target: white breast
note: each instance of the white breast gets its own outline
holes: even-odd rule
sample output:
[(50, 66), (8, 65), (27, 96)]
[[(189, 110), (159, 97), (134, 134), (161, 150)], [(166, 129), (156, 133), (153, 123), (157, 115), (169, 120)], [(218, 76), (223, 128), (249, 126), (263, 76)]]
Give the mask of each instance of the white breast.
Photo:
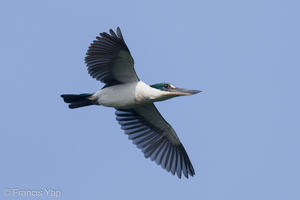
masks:
[(153, 88), (150, 86), (141, 81), (137, 84), (136, 93), (136, 100), (139, 102), (143, 102), (147, 103), (157, 101), (165, 100), (166, 98), (167, 92), (166, 92)]
[(140, 80), (139, 82), (136, 82), (116, 85), (102, 89), (94, 94), (99, 104), (104, 106), (118, 108), (130, 108), (138, 106), (155, 101), (160, 100), (159, 98), (164, 92), (151, 87)]

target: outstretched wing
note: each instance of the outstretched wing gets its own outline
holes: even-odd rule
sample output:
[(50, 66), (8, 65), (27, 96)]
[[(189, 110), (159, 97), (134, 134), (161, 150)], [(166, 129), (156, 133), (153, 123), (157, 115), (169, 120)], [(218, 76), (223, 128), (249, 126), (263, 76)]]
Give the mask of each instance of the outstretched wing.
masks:
[(85, 59), (89, 74), (94, 78), (106, 84), (105, 87), (106, 87), (121, 83), (135, 82), (139, 81), (139, 80), (134, 69), (134, 61), (126, 44), (123, 38), (120, 28), (118, 26), (116, 33), (110, 29), (110, 34), (106, 33), (107, 32), (100, 33), (100, 38), (98, 35), (90, 46), (87, 52)]
[(153, 103), (130, 109), (116, 109), (116, 118), (122, 128), (128, 136), (130, 140), (133, 140), (133, 143), (143, 152), (145, 157), (150, 159), (160, 165), (169, 172), (171, 172), (174, 176), (175, 172), (180, 179), (182, 172), (186, 178), (195, 174), (194, 169), (186, 152), (183, 146), (174, 130), (164, 119), (158, 111)]

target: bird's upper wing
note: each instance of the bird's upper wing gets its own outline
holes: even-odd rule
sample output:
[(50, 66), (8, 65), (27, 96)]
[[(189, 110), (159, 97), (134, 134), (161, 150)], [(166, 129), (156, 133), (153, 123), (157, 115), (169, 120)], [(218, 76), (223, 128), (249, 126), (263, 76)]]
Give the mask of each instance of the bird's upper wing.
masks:
[(180, 179), (182, 172), (187, 179), (188, 175), (193, 176), (195, 173), (193, 167), (187, 154), (184, 148), (176, 134), (174, 130), (164, 119), (158, 111), (153, 103), (145, 105), (130, 109), (116, 109), (116, 118), (121, 126), (121, 127), (129, 137), (137, 147), (141, 149), (145, 157), (149, 158), (153, 161), (155, 160), (158, 165), (160, 165), (169, 172), (171, 172), (174, 176), (175, 172)]
[(123, 38), (120, 28), (118, 26), (116, 33), (110, 29), (110, 34), (106, 33), (107, 32), (100, 33), (100, 38), (98, 35), (90, 46), (87, 52), (85, 59), (88, 69), (89, 74), (94, 78), (106, 84), (105, 88), (106, 87), (121, 83), (135, 82), (139, 81), (139, 80), (134, 69), (134, 61), (126, 44)]

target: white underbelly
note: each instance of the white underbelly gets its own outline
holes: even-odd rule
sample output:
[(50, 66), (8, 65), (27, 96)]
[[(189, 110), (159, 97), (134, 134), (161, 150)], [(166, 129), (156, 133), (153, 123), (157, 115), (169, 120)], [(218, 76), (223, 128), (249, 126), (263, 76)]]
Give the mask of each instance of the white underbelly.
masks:
[(122, 108), (128, 108), (132, 107), (136, 104), (135, 101), (135, 90), (137, 83), (138, 82), (135, 83), (121, 84), (105, 88), (95, 93), (95, 95), (98, 99), (97, 102), (101, 105), (109, 107)]
[(96, 96), (97, 102), (101, 105), (109, 107), (120, 108), (130, 108), (138, 106), (156, 101), (158, 96), (160, 96), (163, 92), (159, 90), (153, 88), (141, 81), (137, 82), (123, 84), (120, 84), (105, 88), (99, 91), (94, 94)]

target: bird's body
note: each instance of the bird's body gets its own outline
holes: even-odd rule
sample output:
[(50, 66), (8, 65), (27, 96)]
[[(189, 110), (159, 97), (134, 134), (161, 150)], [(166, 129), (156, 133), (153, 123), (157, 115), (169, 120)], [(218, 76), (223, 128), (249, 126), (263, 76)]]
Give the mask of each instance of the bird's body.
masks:
[(157, 101), (161, 101), (168, 98), (168, 93), (157, 89), (153, 88), (141, 81), (137, 81), (139, 82), (135, 82), (115, 85), (110, 87), (106, 87), (101, 90), (97, 91), (90, 99), (96, 99), (97, 103), (104, 106), (117, 108), (121, 109), (132, 108)]
[(187, 178), (195, 174), (193, 167), (187, 154), (177, 135), (171, 125), (166, 122), (156, 108), (153, 102), (166, 100), (178, 96), (183, 96), (195, 94), (201, 91), (196, 90), (190, 90), (178, 88), (168, 83), (161, 83), (152, 85), (148, 85), (140, 80), (137, 76), (134, 69), (134, 61), (126, 44), (119, 28), (117, 28), (117, 35), (114, 31), (110, 30), (110, 34), (106, 33), (100, 33), (100, 36), (90, 46), (85, 59), (90, 76), (106, 84), (102, 89), (94, 93), (85, 93), (77, 95), (71, 94), (65, 94), (61, 95), (66, 103), (69, 103), (69, 108), (75, 108), (92, 105), (99, 105), (108, 107), (112, 107), (116, 109), (116, 118), (121, 127), (137, 147), (141, 149), (145, 157), (152, 160), (174, 175), (175, 173), (180, 179), (182, 173)]

